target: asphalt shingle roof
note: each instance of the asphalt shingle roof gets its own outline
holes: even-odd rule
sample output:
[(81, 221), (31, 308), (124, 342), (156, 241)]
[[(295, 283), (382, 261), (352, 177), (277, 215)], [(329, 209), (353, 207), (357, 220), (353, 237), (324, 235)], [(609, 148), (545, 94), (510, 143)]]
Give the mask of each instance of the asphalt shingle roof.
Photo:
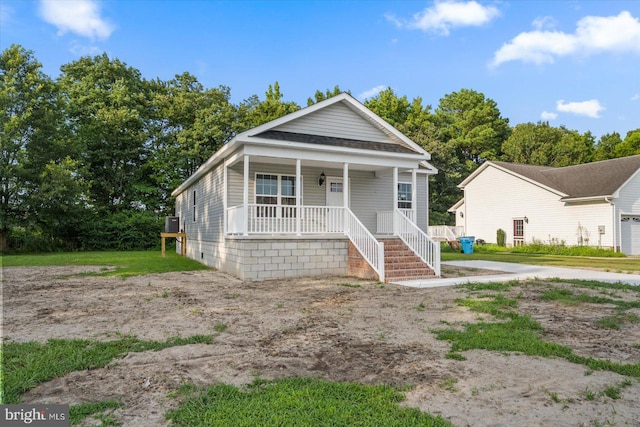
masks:
[(610, 196), (624, 184), (640, 167), (640, 155), (626, 157), (578, 165), (558, 168), (551, 167), (517, 164), (502, 162), (491, 162), (495, 164), (567, 195), (566, 199), (605, 196)]
[(342, 147), (380, 151), (399, 153), (411, 153), (418, 154), (416, 151), (400, 144), (371, 141), (358, 140), (345, 138), (306, 134), (273, 130), (269, 130), (253, 136), (262, 138), (285, 141), (305, 143)]

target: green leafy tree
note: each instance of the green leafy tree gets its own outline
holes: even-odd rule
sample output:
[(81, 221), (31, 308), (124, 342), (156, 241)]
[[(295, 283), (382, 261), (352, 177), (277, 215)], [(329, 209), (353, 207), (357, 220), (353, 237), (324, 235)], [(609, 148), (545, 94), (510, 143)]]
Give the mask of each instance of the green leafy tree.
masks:
[(28, 198), (41, 181), (40, 171), (52, 160), (59, 159), (67, 148), (65, 144), (59, 105), (59, 99), (55, 83), (41, 71), (41, 65), (31, 52), (18, 45), (13, 45), (0, 54), (0, 132), (0, 150), (2, 154), (0, 160), (0, 251), (7, 250), (7, 239), (10, 228), (18, 226), (25, 227), (28, 219)]
[(624, 141), (616, 146), (615, 152), (617, 157), (623, 157), (635, 155), (640, 153), (640, 128), (633, 130), (629, 131), (625, 137)]
[(141, 76), (139, 71), (116, 59), (112, 60), (105, 54), (93, 57), (85, 57), (61, 67), (62, 73), (59, 81), (64, 95), (68, 100), (66, 118), (71, 128), (72, 140), (82, 148), (82, 170), (86, 171), (84, 178), (91, 183), (91, 201), (98, 210), (105, 209), (109, 212), (130, 209), (144, 209), (144, 195), (149, 183), (143, 171), (143, 166), (149, 156), (148, 129), (151, 117), (150, 86)]
[(495, 101), (485, 98), (484, 94), (468, 89), (463, 89), (458, 92), (454, 92), (443, 97), (435, 111), (435, 122), (439, 132), (439, 138), (441, 142), (454, 146), (461, 163), (465, 163), (469, 172), (473, 171), (479, 164), (488, 159), (497, 159), (501, 155), (502, 143), (509, 137), (510, 131), (508, 119), (502, 117)]
[(152, 180), (157, 191), (154, 204), (159, 212), (168, 213), (172, 211), (172, 204), (169, 193), (189, 176), (229, 139), (241, 129), (238, 108), (230, 102), (230, 88), (223, 86), (212, 89), (205, 89), (198, 79), (186, 72), (167, 82), (156, 81), (152, 83), (156, 116), (153, 121), (153, 129), (151, 141), (152, 153), (144, 168), (147, 174)]
[(583, 135), (574, 130), (570, 130), (562, 126), (558, 128), (550, 126), (548, 122), (538, 122), (537, 124), (529, 123), (516, 125), (508, 139), (504, 143), (502, 147), (503, 153), (502, 160), (517, 163), (559, 167), (590, 162), (594, 155), (594, 137), (588, 132)]
[(279, 83), (275, 82), (272, 86), (271, 84), (265, 94), (265, 100), (261, 101), (255, 95), (244, 101), (239, 107), (241, 120), (243, 124), (240, 128), (245, 129), (252, 128), (296, 111), (300, 109), (300, 106), (293, 102), (286, 102), (282, 100), (283, 96), (281, 92)]
[(457, 185), (484, 161), (500, 158), (503, 142), (508, 138), (510, 131), (508, 119), (502, 117), (495, 101), (485, 97), (482, 93), (467, 89), (462, 90), (445, 95), (440, 101), (431, 120), (435, 127), (435, 136), (426, 138), (425, 148), (432, 154), (432, 162), (439, 172), (434, 178), (431, 187), (431, 203), (433, 210), (430, 216), (432, 223), (450, 223), (455, 220), (447, 213), (448, 209), (462, 197)]
[(616, 158), (616, 147), (622, 143), (622, 139), (619, 133), (615, 132), (601, 136), (595, 148), (593, 161), (598, 161)]
[[(338, 95), (344, 92), (340, 89), (338, 85), (337, 85), (331, 90), (328, 89), (324, 92), (317, 90), (314, 95), (314, 98), (309, 97), (307, 101), (307, 106), (310, 106), (314, 104), (325, 100)], [(350, 94), (350, 90), (345, 92)]]

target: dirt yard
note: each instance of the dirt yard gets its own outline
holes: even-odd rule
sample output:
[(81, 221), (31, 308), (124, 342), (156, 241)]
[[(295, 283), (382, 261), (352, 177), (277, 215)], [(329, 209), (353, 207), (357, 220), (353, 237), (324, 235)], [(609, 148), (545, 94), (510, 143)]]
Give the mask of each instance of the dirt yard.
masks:
[[(23, 401), (72, 404), (116, 398), (125, 406), (113, 413), (125, 426), (166, 426), (165, 412), (179, 403), (168, 394), (186, 381), (201, 385), (221, 382), (242, 385), (258, 377), (269, 379), (291, 376), (318, 376), (329, 380), (410, 386), (405, 404), (444, 417), (457, 426), (590, 426), (599, 425), (640, 426), (640, 384), (635, 378), (616, 401), (599, 393), (608, 387), (618, 385), (628, 378), (611, 372), (595, 371), (561, 360), (475, 350), (464, 352), (465, 361), (444, 358), (451, 346), (449, 342), (436, 340), (431, 330), (466, 322), (475, 322), (480, 315), (458, 305), (455, 299), (477, 294), (463, 288), (415, 289), (345, 278), (330, 278), (247, 283), (213, 270), (133, 277), (127, 279), (73, 275), (91, 269), (86, 267), (4, 268), (4, 340), (43, 342), (50, 338), (116, 339), (119, 334), (133, 334), (142, 339), (161, 340), (177, 335), (214, 334), (214, 345), (201, 344), (169, 348), (162, 351), (130, 354), (101, 369), (71, 373), (34, 389), (23, 397)], [(608, 359), (621, 363), (640, 363), (640, 323), (630, 323), (617, 330), (598, 326), (597, 320), (615, 313), (613, 306), (600, 304), (565, 305), (541, 300), (539, 295), (550, 286), (570, 287), (562, 284), (527, 284), (514, 287), (504, 295), (519, 300), (519, 313), (528, 313), (545, 327), (544, 339), (572, 347), (577, 354)], [(640, 296), (634, 292), (613, 291), (616, 298), (638, 300)], [(593, 400), (586, 399), (586, 390), (597, 393)], [(598, 290), (584, 290), (594, 294), (603, 294)], [(628, 312), (640, 315), (638, 308)]]

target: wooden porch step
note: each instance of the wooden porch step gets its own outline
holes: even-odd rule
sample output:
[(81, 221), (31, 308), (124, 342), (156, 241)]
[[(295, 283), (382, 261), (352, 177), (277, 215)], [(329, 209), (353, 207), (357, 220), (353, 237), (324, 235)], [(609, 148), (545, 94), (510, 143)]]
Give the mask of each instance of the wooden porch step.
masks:
[(390, 282), (408, 280), (415, 280), (435, 277), (435, 272), (399, 239), (383, 239), (385, 251), (385, 281)]

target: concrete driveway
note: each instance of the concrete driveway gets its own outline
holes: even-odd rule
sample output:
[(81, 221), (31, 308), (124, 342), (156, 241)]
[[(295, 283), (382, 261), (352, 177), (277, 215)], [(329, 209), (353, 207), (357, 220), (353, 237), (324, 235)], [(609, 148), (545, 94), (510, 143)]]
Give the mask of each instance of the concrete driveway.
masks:
[(447, 286), (470, 283), (504, 282), (514, 280), (521, 280), (535, 278), (551, 278), (593, 280), (612, 283), (621, 282), (627, 284), (640, 285), (640, 275), (617, 273), (570, 268), (555, 267), (477, 260), (469, 261), (454, 261), (442, 262), (443, 266), (450, 265), (470, 268), (487, 269), (506, 272), (504, 274), (477, 276), (469, 276), (453, 278), (430, 279), (397, 282), (401, 285), (421, 288)]

